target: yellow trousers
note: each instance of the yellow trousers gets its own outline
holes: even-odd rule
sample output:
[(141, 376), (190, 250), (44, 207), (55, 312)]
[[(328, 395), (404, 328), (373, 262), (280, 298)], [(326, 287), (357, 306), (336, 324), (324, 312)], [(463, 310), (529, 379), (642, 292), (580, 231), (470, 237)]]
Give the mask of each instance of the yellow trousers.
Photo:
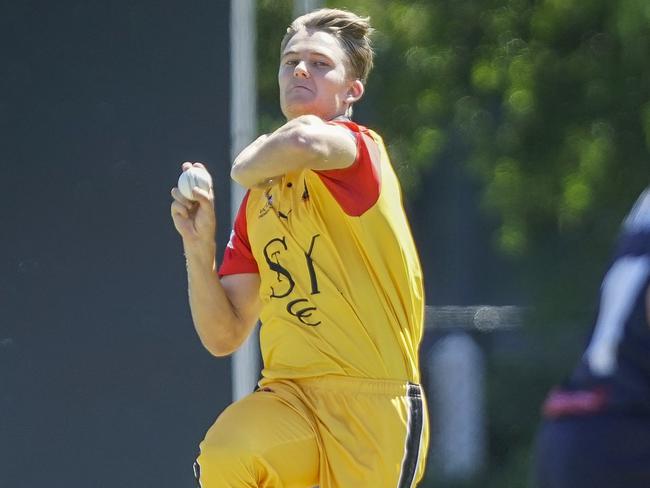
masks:
[(334, 376), (293, 380), (262, 380), (258, 391), (229, 406), (218, 418), (201, 443), (195, 471), (201, 488), (252, 487), (275, 488), (309, 488), (317, 485), (321, 488), (412, 488), (423, 478), (428, 441), (428, 423), (424, 398), (418, 385), (393, 380), (373, 380)]

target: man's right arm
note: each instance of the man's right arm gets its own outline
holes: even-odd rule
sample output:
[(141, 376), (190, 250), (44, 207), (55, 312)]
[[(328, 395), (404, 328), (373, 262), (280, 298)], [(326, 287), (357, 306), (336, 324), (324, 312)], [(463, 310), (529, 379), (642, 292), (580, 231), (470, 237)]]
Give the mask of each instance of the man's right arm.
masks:
[[(213, 190), (205, 191), (198, 188), (193, 189), (195, 201), (191, 201), (182, 196), (177, 188), (173, 188), (171, 212), (175, 227), (182, 238), (186, 259), (190, 307), (195, 328), (204, 346), (215, 356), (224, 356), (232, 353), (242, 344), (251, 332), (258, 318), (261, 307), (258, 293), (260, 280), (258, 273), (248, 272), (227, 275), (220, 279), (216, 269), (216, 245), (215, 241), (216, 221)], [(198, 163), (183, 163), (183, 172), (193, 166), (204, 167)]]
[(230, 275), (219, 278), (216, 270), (214, 257), (210, 259), (196, 254), (186, 246), (189, 300), (194, 325), (204, 347), (214, 356), (226, 356), (237, 350), (250, 334), (258, 319), (261, 306), (259, 295), (260, 277), (255, 273), (250, 273)]

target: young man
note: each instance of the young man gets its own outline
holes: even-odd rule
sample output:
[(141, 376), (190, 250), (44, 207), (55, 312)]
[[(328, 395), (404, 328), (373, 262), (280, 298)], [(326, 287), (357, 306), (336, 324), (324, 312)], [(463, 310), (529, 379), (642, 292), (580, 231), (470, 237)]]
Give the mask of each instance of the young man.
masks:
[(423, 291), (420, 264), (403, 209), (399, 185), (380, 136), (348, 119), (354, 103), (361, 99), (372, 62), (368, 20), (342, 10), (322, 9), (294, 20), (282, 41), (279, 73), (280, 103), (288, 122), (271, 134), (263, 135), (241, 152), (232, 166), (232, 178), (249, 189), (242, 203), (219, 270), (215, 273), (215, 221), (212, 193), (194, 189), (198, 204), (187, 201), (173, 188), (172, 216), (183, 241), (187, 264), (191, 310), (197, 332), (206, 348), (216, 356), (229, 355), (242, 344), (259, 318), (262, 324), (260, 341), (264, 366), (258, 391), (226, 408), (205, 436), (197, 463), (197, 478), (203, 488), (234, 487), (414, 487), (423, 475), (428, 439), (426, 411), (419, 382), (418, 351), (423, 325)]
[(650, 488), (650, 186), (641, 196), (624, 223), (613, 259), (602, 283), (598, 316), (581, 360), (569, 379), (560, 387), (550, 393), (543, 407), (544, 419), (538, 435), (535, 468), (536, 488)]

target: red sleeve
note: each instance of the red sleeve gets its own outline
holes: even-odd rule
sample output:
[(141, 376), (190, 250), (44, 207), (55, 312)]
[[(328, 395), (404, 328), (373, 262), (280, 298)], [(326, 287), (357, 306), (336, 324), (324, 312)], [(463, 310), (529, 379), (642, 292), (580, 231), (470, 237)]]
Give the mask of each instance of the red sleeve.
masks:
[(239, 208), (231, 233), (229, 241), (226, 247), (221, 265), (218, 272), (219, 276), (247, 273), (259, 273), (259, 269), (252, 253), (247, 231), (246, 208), (250, 192), (247, 192)]
[[(379, 171), (372, 160), (368, 146), (368, 138), (371, 144), (376, 144), (369, 135), (364, 136), (366, 129), (352, 122), (333, 122), (332, 123), (345, 126), (355, 135), (357, 147), (357, 156), (352, 165), (346, 168), (332, 170), (316, 171), (322, 181), (347, 215), (354, 216), (360, 216), (375, 204), (379, 197), (381, 183)], [(378, 157), (377, 148), (373, 148), (373, 153)]]

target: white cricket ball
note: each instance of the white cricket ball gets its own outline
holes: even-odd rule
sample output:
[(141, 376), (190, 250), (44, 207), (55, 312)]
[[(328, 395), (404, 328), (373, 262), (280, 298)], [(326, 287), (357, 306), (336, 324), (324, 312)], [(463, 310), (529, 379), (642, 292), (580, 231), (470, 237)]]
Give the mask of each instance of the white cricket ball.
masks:
[(210, 174), (204, 169), (194, 166), (182, 172), (178, 181), (178, 187), (181, 194), (186, 198), (190, 200), (195, 200), (192, 190), (194, 187), (198, 187), (203, 190), (209, 191), (212, 186), (212, 180)]

